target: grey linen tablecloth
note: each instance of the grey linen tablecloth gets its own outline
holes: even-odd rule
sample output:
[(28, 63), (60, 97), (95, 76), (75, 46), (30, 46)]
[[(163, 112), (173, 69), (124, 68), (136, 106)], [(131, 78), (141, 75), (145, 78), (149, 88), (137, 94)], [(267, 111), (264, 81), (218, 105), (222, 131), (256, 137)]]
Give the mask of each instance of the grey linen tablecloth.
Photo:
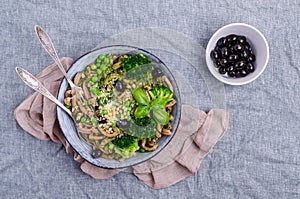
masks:
[[(1, 89), (0, 140), (0, 198), (151, 198), (300, 198), (300, 192), (300, 86), (300, 67), (298, 57), (300, 53), (300, 2), (296, 0), (286, 1), (195, 1), (90, 1), (37, 1), (33, 0), (21, 1), (2, 0), (0, 5), (1, 43), (0, 41), (1, 71), (0, 85)], [(255, 82), (242, 86), (225, 86), (230, 121), (228, 130), (224, 137), (218, 142), (213, 151), (203, 162), (197, 174), (186, 179), (168, 188), (157, 190), (153, 190), (142, 183), (130, 173), (121, 173), (107, 180), (95, 180), (81, 171), (78, 163), (73, 160), (71, 155), (67, 155), (62, 145), (38, 140), (21, 129), (13, 118), (13, 110), (32, 90), (24, 85), (13, 70), (18, 65), (35, 74), (53, 62), (42, 48), (37, 39), (33, 28), (35, 24), (41, 25), (51, 36), (60, 56), (68, 56), (77, 58), (114, 34), (137, 28), (148, 27), (160, 27), (172, 29), (185, 34), (196, 42), (205, 47), (213, 32), (222, 26), (234, 22), (243, 22), (255, 26), (265, 35), (270, 47), (270, 60), (265, 72)], [(184, 61), (174, 59), (174, 62), (184, 65)], [(196, 85), (197, 81), (192, 81)]]

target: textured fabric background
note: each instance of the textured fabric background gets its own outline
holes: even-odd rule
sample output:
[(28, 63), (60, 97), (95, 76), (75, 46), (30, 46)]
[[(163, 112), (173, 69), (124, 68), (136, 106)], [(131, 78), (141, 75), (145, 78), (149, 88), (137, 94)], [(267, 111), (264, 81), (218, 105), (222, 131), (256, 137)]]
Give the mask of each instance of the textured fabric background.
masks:
[[(298, 57), (300, 53), (300, 4), (299, 0), (245, 1), (232, 0), (212, 1), (185, 0), (143, 1), (76, 1), (39, 1), (35, 0), (19, 1), (2, 0), (0, 6), (0, 55), (1, 59), (0, 98), (1, 103), (0, 126), (0, 198), (151, 198), (300, 198), (300, 86), (300, 69)], [(152, 26), (169, 28), (184, 33), (205, 47), (212, 34), (220, 27), (233, 22), (244, 22), (255, 26), (264, 34), (270, 45), (270, 60), (265, 72), (255, 82), (242, 86), (225, 86), (230, 121), (228, 131), (209, 156), (203, 162), (197, 174), (182, 181), (171, 187), (159, 190), (152, 190), (131, 174), (121, 173), (107, 180), (95, 180), (81, 172), (79, 165), (72, 159), (72, 155), (66, 155), (62, 145), (40, 141), (26, 133), (18, 126), (13, 117), (14, 109), (32, 90), (24, 85), (13, 70), (16, 65), (21, 66), (35, 74), (53, 62), (42, 48), (34, 33), (34, 25), (39, 24), (48, 32), (61, 56), (78, 57), (112, 35), (131, 29)]]

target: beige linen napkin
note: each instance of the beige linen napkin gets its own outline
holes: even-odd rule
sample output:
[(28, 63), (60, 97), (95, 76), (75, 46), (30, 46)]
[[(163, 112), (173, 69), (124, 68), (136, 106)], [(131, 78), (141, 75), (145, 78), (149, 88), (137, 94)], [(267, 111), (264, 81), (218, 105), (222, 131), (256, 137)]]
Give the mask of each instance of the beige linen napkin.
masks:
[[(133, 167), (134, 174), (143, 182), (149, 186), (156, 189), (166, 187), (176, 183), (186, 177), (196, 173), (203, 159), (209, 152), (226, 131), (228, 124), (228, 115), (225, 110), (217, 109), (213, 109), (207, 114), (203, 111), (191, 107), (183, 104), (180, 124), (174, 137), (164, 150), (150, 160)], [(77, 154), (66, 140), (60, 129), (56, 115), (56, 105), (52, 102), (35, 91), (23, 101), (15, 110), (14, 115), (16, 120), (23, 129), (38, 139), (47, 141), (50, 140), (57, 143), (62, 143), (65, 147), (67, 153), (74, 152), (74, 160), (80, 162), (82, 171), (97, 179), (106, 179), (120, 172), (122, 170), (106, 169), (97, 167), (86, 161)], [(54, 96), (57, 96), (59, 86), (63, 76), (56, 64), (52, 64), (40, 72), (37, 77)], [(66, 70), (70, 67), (73, 62), (73, 58), (62, 58), (61, 60)]]
[[(105, 179), (110, 177), (114, 175), (119, 172), (119, 170), (107, 169), (103, 169), (95, 166), (89, 163), (83, 159), (74, 151), (70, 145), (66, 140), (60, 129), (56, 115), (56, 104), (40, 94), (36, 92), (32, 93), (34, 94), (28, 96), (15, 110), (14, 114), (15, 118), (21, 127), (26, 131), (37, 138), (46, 141), (51, 140), (57, 143), (62, 143), (65, 147), (67, 153), (74, 152), (74, 160), (75, 160), (81, 163), (81, 169), (86, 173), (97, 179)], [(63, 75), (56, 64), (52, 64), (43, 70), (36, 76), (41, 83), (55, 96), (57, 96), (60, 83), (63, 78)], [(61, 61), (63, 65), (66, 70), (71, 66), (73, 62), (73, 58), (62, 58)]]
[(218, 109), (213, 109), (207, 114), (204, 112), (187, 105), (183, 105), (181, 118), (179, 126), (175, 135), (171, 141), (163, 150), (163, 151), (151, 159), (134, 167), (134, 174), (142, 181), (149, 186), (156, 189), (167, 187), (178, 182), (183, 179), (196, 173), (203, 159), (212, 149), (218, 140), (222, 137), (226, 130), (228, 125), (228, 114), (224, 110)]

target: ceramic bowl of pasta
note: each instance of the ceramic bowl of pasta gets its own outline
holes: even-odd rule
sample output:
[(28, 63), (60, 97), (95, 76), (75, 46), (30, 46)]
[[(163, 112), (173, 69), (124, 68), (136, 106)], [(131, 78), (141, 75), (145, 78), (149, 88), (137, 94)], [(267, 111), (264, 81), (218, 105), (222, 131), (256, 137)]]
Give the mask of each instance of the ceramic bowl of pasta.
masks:
[(76, 92), (72, 90), (65, 79), (61, 83), (59, 90), (58, 98), (72, 112), (72, 118), (61, 109), (57, 107), (57, 112), (58, 120), (64, 136), (77, 153), (90, 163), (99, 167), (106, 168), (123, 168), (135, 165), (150, 159), (162, 150), (170, 141), (174, 135), (178, 126), (180, 118), (181, 105), (178, 87), (170, 71), (164, 63), (155, 55), (145, 50), (134, 47), (117, 45), (118, 46), (109, 46), (100, 48), (87, 53), (76, 60), (68, 71), (68, 74), (76, 85), (82, 88), (82, 92)]

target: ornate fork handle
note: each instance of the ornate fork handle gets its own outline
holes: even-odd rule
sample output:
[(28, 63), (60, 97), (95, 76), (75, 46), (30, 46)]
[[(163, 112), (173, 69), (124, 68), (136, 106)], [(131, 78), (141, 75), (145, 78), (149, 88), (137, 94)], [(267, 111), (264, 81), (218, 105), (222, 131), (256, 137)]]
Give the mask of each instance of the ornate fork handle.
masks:
[(75, 86), (75, 84), (71, 81), (66, 72), (59, 58), (52, 42), (50, 37), (49, 36), (40, 26), (36, 25), (35, 27), (36, 33), (42, 45), (48, 53), (53, 59), (60, 69), (63, 74), (66, 78), (71, 87), (77, 87), (77, 89), (82, 89), (79, 87)]
[[(61, 71), (65, 77), (71, 87), (71, 89), (77, 93), (79, 93), (79, 98), (81, 101), (81, 103), (83, 103), (89, 99), (85, 99), (84, 95), (83, 90), (82, 88), (74, 84), (67, 74), (58, 56), (50, 37), (40, 26), (36, 25), (35, 28), (36, 33), (41, 43), (44, 48), (48, 53), (54, 60), (59, 67)], [(94, 107), (89, 104), (89, 107), (90, 111), (94, 111)]]
[(66, 112), (72, 117), (72, 114), (70, 110), (68, 109), (51, 94), (43, 85), (39, 80), (27, 71), (19, 67), (17, 67), (15, 68), (17, 73), (26, 85), (27, 85), (47, 98), (52, 101), (56, 104)]

